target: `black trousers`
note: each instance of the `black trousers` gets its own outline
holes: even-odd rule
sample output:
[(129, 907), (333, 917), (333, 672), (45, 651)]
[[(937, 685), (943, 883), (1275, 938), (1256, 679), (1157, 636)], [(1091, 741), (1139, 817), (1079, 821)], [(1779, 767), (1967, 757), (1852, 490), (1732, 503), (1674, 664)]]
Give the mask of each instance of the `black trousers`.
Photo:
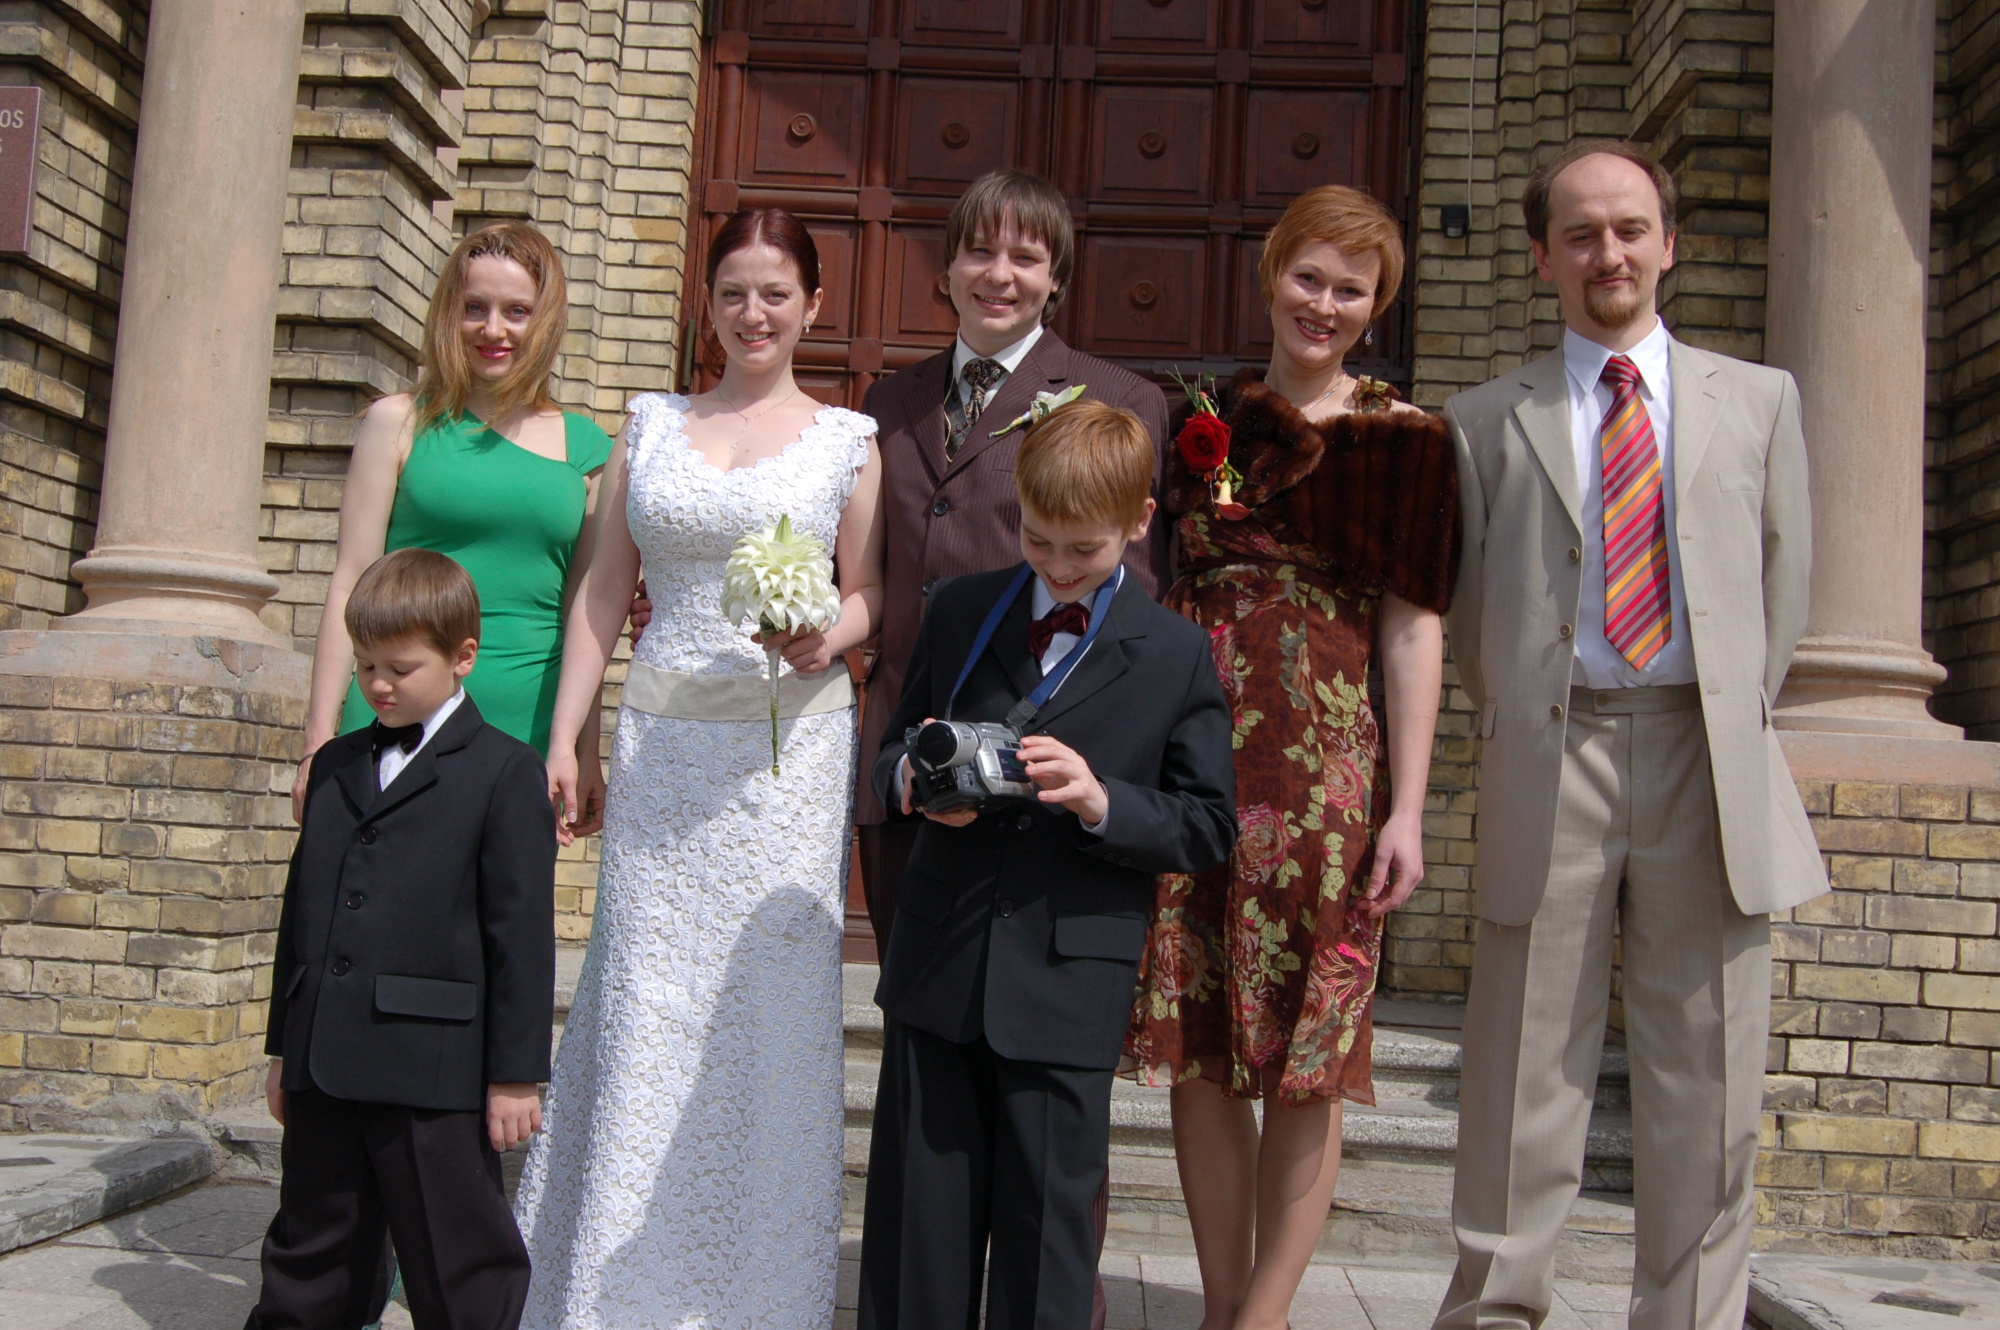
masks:
[(1092, 1324), (1102, 1220), (1098, 1210), (1106, 1179), (1112, 1072), (1015, 1061), (997, 1055), (983, 1040), (960, 1045), (891, 1019), (887, 1021), (871, 1148), (860, 1278), (860, 1330), (977, 1330), (982, 1279), (986, 1289), (986, 1325), (992, 1330), (1082, 1330)]
[(422, 1110), (338, 1099), (313, 1089), (287, 1092), (280, 1205), (262, 1244), (262, 1292), (245, 1330), (358, 1330), (381, 1308), (389, 1274), (387, 1238), (391, 1240), (417, 1330), (516, 1330), (522, 1314), (531, 1271), (528, 1256), (505, 1196), (499, 1156), (490, 1146), (483, 1113)]

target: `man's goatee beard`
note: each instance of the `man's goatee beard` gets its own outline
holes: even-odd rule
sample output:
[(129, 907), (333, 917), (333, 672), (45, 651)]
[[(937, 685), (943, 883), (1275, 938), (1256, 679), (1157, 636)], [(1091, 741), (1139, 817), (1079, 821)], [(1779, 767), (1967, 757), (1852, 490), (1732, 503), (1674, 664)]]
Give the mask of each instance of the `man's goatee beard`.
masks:
[(1641, 317), (1645, 310), (1645, 302), (1635, 283), (1630, 295), (1609, 295), (1601, 293), (1594, 287), (1587, 286), (1584, 296), (1585, 311), (1598, 326), (1614, 330), (1624, 329)]

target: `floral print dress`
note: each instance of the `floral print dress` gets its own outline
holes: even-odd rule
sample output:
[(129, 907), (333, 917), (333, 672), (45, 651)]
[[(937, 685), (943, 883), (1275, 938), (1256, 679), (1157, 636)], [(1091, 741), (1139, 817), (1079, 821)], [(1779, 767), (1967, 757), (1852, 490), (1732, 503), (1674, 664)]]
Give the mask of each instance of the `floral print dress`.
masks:
[(1372, 1007), (1382, 948), (1381, 924), (1350, 908), (1369, 877), (1374, 841), (1389, 809), (1388, 765), (1366, 681), (1384, 591), (1442, 613), (1448, 604), (1459, 551), (1456, 474), (1448, 433), (1437, 417), (1388, 410), (1387, 398), (1316, 427), (1247, 369), (1221, 391), (1218, 409), (1231, 428), (1230, 463), (1244, 478), (1234, 497), (1248, 512), (1234, 521), (1217, 513), (1204, 481), (1171, 456), (1165, 505), (1177, 519), (1177, 576), (1163, 602), (1209, 630), (1218, 674), (1232, 706), (1240, 835), (1232, 860), (1204, 874), (1162, 876), (1126, 1048), (1137, 1077), (1154, 1085), (1209, 1078), (1229, 1096), (1301, 1103), (1336, 1097), (1372, 1104)]

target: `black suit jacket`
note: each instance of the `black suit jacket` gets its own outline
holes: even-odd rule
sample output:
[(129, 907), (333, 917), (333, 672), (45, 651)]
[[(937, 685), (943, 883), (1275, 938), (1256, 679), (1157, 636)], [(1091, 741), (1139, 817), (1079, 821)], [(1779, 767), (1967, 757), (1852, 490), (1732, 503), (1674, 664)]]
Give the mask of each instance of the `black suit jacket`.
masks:
[[(1086, 832), (1075, 815), (1055, 805), (1009, 804), (960, 829), (925, 820), (917, 836), (882, 967), (877, 1002), (899, 1021), (960, 1043), (983, 1037), (1002, 1057), (1085, 1068), (1116, 1067), (1153, 904), (1156, 874), (1205, 870), (1227, 859), (1236, 836), (1230, 713), (1214, 671), (1208, 636), (1194, 624), (1154, 603), (1135, 578), (1127, 577), (1098, 637), (1033, 725), (1078, 751), (1107, 789), (1110, 806), (1102, 837)], [(913, 653), (911, 670), (872, 776), (885, 806), (901, 808), (896, 778), (907, 729), (929, 716), (945, 716), (949, 694), (985, 616), (1014, 574), (1012, 568), (945, 581), (935, 590)], [(956, 720), (1000, 720), (1042, 677), (1026, 646), (1032, 594), (1024, 588), (958, 697)]]
[(553, 879), (557, 847), (544, 767), (536, 751), (486, 723), (468, 697), (386, 788), (378, 791), (370, 727), (331, 740), (317, 752), (311, 768), (303, 826), (290, 868), (278, 936), (266, 1052), (285, 1058), (283, 1085), (359, 1101), (448, 1110), (481, 1110), (487, 1084), (545, 1081), (549, 1076), (554, 976)]

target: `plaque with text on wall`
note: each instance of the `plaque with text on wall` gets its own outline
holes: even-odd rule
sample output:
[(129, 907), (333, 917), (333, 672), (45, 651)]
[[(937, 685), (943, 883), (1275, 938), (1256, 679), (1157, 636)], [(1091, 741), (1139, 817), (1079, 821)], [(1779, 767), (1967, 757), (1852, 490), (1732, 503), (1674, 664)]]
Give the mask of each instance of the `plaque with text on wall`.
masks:
[(41, 88), (31, 86), (0, 86), (0, 253), (24, 253), (28, 250), (32, 226), (38, 166)]

